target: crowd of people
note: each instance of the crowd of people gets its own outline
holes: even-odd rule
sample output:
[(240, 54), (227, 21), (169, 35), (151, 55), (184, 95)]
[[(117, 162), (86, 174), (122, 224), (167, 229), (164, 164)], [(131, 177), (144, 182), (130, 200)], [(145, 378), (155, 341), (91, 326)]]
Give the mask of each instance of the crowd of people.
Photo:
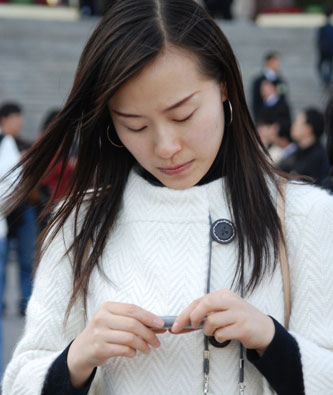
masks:
[[(333, 363), (331, 334), (329, 328), (333, 318), (331, 281), (333, 249), (330, 237), (333, 227), (333, 199), (324, 189), (333, 192), (331, 179), (332, 171), (333, 97), (327, 104), (325, 111), (315, 107), (306, 108), (294, 117), (290, 107), (288, 82), (281, 73), (281, 56), (276, 51), (265, 55), (263, 71), (253, 81), (251, 94), (252, 116), (247, 106), (235, 55), (225, 35), (202, 7), (192, 0), (122, 0), (109, 9), (92, 35), (83, 52), (70, 95), (64, 107), (47, 115), (37, 141), (31, 146), (20, 138), (23, 109), (16, 103), (4, 103), (0, 108), (0, 176), (5, 176), (2, 187), (11, 190), (6, 202), (11, 210), (0, 222), (0, 296), (4, 313), (5, 267), (13, 244), (18, 253), (21, 292), (18, 313), (26, 316), (25, 331), (7, 368), (3, 382), (4, 394), (36, 393), (51, 394), (146, 394), (205, 393), (240, 392), (287, 395), (315, 394), (318, 388), (331, 388)], [(286, 257), (288, 276), (276, 268)], [(35, 257), (37, 270), (32, 288), (32, 271)], [(38, 248), (35, 240), (43, 228), (43, 233)], [(59, 202), (51, 217), (44, 215)], [(323, 144), (324, 134), (328, 142), (328, 151)], [(7, 174), (17, 163), (19, 168)]]
[[(288, 95), (288, 84), (281, 72), (281, 55), (275, 51), (265, 54), (263, 71), (254, 80), (252, 84), (252, 112), (262, 141), (268, 151), (273, 163), (281, 170), (287, 173), (302, 176), (311, 177), (315, 184), (326, 187), (330, 169), (328, 154), (325, 146), (328, 139), (327, 135), (333, 132), (326, 126), (327, 134), (324, 134), (325, 128), (324, 110), (315, 106), (306, 108), (299, 112), (293, 121)], [(329, 108), (330, 102), (326, 106)]]

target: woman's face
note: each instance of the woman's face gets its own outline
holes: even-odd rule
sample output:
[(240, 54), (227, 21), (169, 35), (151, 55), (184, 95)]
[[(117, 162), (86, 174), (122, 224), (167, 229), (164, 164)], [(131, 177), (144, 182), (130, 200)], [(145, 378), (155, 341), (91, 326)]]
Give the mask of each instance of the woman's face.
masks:
[(139, 164), (166, 186), (173, 189), (185, 189), (197, 184), (210, 168), (219, 150), (223, 137), (225, 121), (223, 107), (223, 103), (226, 99), (223, 86), (200, 73), (195, 55), (177, 47), (168, 47), (166, 51), (161, 54), (139, 74), (121, 87), (109, 102), (109, 109), (116, 131), (122, 143), (131, 153)]

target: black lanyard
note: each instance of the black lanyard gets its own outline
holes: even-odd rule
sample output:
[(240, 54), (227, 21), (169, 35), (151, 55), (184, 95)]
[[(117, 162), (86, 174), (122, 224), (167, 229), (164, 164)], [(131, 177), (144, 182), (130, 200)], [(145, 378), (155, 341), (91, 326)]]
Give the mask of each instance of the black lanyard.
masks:
[[(203, 387), (204, 395), (209, 395), (209, 381), (210, 361), (209, 340), (209, 336), (204, 336), (204, 342), (203, 365), (203, 374), (204, 382)], [(240, 342), (239, 374), (239, 394), (244, 395), (246, 385), (244, 381), (244, 347)], [(209, 251), (208, 274), (207, 279), (206, 294), (210, 293), (211, 274), (212, 256), (212, 242), (213, 244), (212, 232), (209, 232)], [(244, 281), (242, 275), (241, 293), (241, 297), (245, 296), (244, 295)], [(212, 222), (211, 215), (209, 215), (210, 230), (213, 225)]]

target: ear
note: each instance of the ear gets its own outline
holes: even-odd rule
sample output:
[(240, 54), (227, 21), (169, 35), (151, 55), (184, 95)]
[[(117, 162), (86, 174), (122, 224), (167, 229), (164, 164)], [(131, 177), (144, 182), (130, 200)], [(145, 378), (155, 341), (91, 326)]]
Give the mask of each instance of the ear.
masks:
[(228, 98), (228, 94), (227, 90), (226, 83), (222, 83), (221, 82), (220, 87), (222, 102), (225, 102)]

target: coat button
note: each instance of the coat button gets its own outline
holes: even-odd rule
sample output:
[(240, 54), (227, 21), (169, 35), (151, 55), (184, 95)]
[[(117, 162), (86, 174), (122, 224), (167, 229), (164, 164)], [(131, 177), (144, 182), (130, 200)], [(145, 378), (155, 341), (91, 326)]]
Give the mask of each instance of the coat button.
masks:
[(232, 222), (226, 219), (219, 219), (212, 224), (211, 229), (211, 235), (213, 239), (219, 243), (224, 244), (226, 244), (232, 241), (235, 237), (235, 228)]

